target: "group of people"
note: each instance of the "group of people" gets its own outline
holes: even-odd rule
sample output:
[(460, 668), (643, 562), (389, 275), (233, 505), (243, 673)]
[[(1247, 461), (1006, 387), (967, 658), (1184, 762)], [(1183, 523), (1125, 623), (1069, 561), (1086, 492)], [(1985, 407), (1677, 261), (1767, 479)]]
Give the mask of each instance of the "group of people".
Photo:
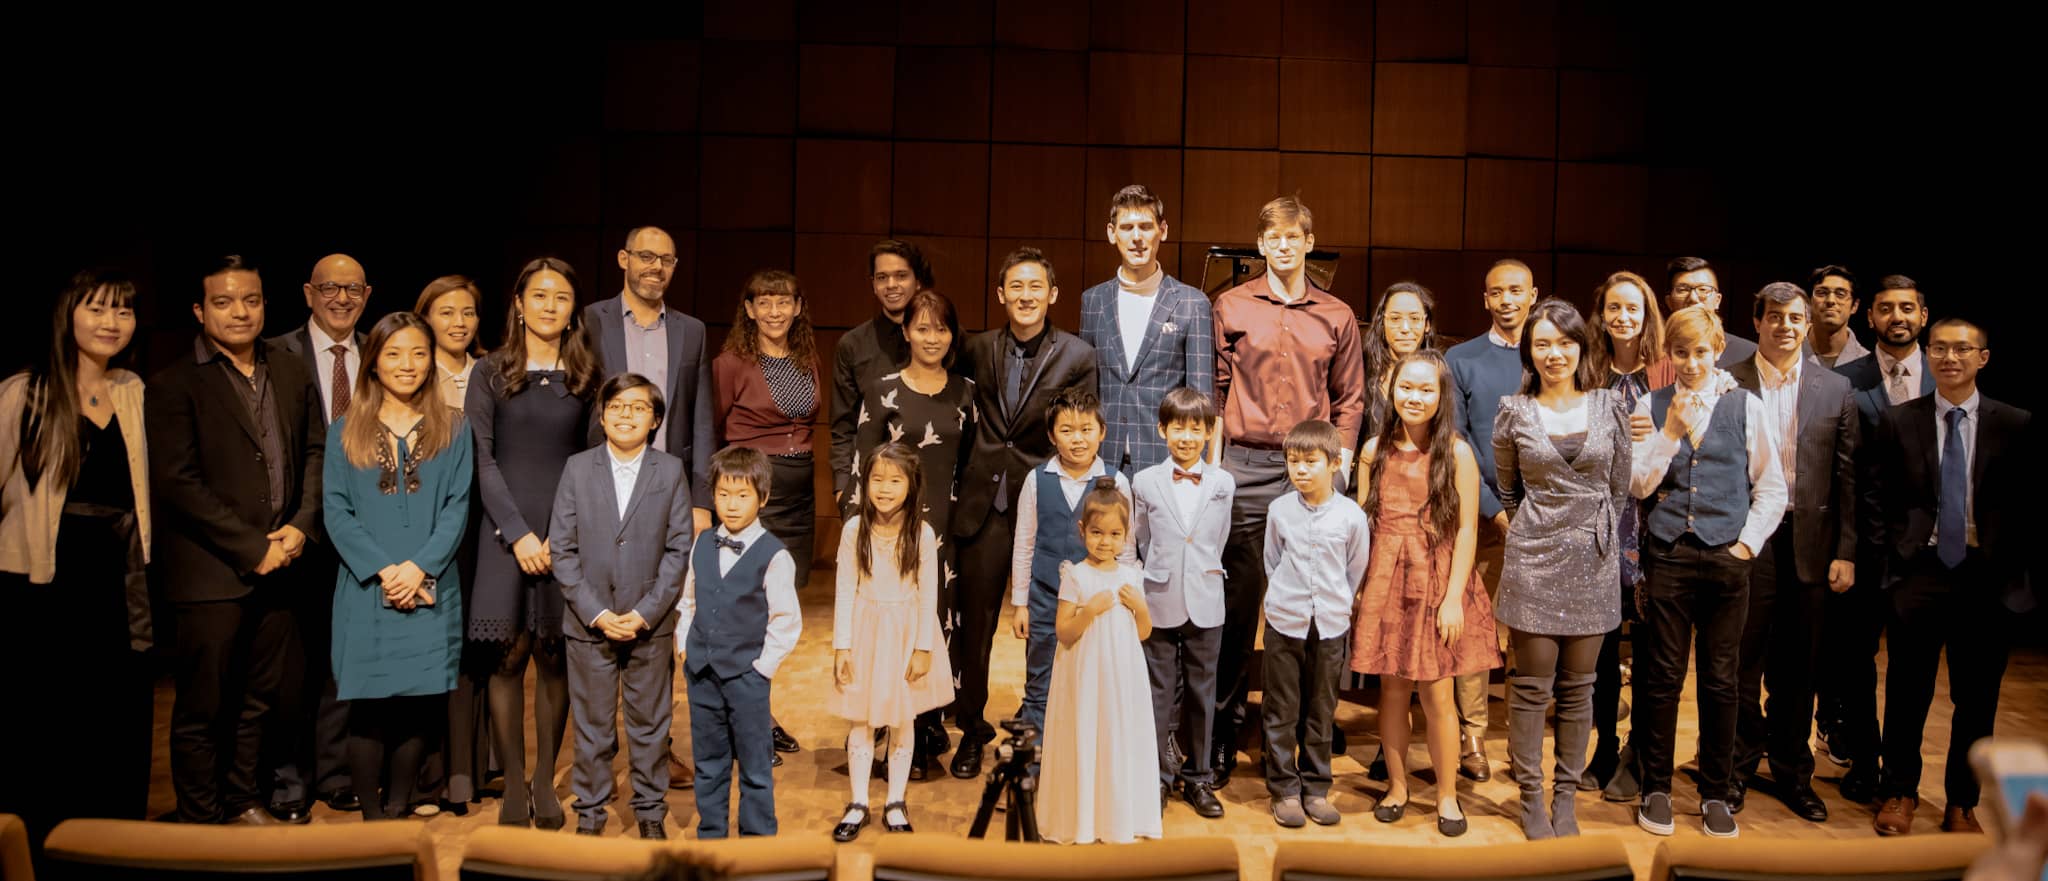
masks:
[[(501, 344), (486, 356), (477, 337), (483, 292), (461, 275), (435, 279), (408, 310), (357, 330), (372, 290), (364, 266), (344, 254), (321, 259), (304, 284), (308, 325), (264, 340), (264, 276), (243, 257), (223, 258), (196, 285), (193, 347), (144, 383), (122, 366), (136, 325), (134, 284), (114, 273), (80, 273), (55, 310), (50, 358), (0, 384), (0, 561), (17, 672), (58, 653), (81, 662), (7, 680), (9, 707), (71, 706), (73, 735), (54, 745), (12, 726), (0, 755), (36, 756), (0, 787), (0, 805), (45, 827), (68, 816), (140, 816), (147, 798), (150, 688), (141, 655), (165, 628), (177, 684), (170, 743), (180, 821), (303, 823), (313, 799), (375, 819), (465, 807), (502, 775), (501, 824), (567, 825), (551, 781), (572, 718), (576, 831), (599, 835), (609, 815), (621, 713), (631, 763), (629, 804), (642, 837), (663, 838), (668, 788), (693, 788), (699, 838), (726, 836), (737, 776), (739, 835), (776, 834), (773, 767), (798, 746), (770, 712), (772, 681), (799, 639), (816, 531), (812, 426), (826, 406), (838, 510), (829, 711), (846, 721), (851, 800), (832, 834), (852, 841), (870, 821), (870, 776), (886, 774), (885, 828), (911, 829), (907, 789), (949, 751), (952, 776), (979, 777), (989, 742), (990, 647), (1004, 630), (1026, 643), (1020, 720), (1040, 743), (1038, 825), (1046, 838), (1073, 843), (1159, 837), (1168, 800), (1220, 818), (1216, 788), (1235, 766), (1256, 685), (1262, 771), (1278, 825), (1339, 824), (1330, 799), (1338, 690), (1358, 674), (1379, 678), (1378, 822), (1399, 822), (1410, 799), (1410, 700), (1421, 702), (1442, 835), (1466, 831), (1457, 778), (1486, 779), (1487, 677), (1507, 664), (1508, 750), (1527, 837), (1573, 836), (1582, 789), (1635, 803), (1641, 828), (1670, 835), (1678, 700), (1690, 658), (1697, 656), (1700, 814), (1707, 835), (1730, 836), (1752, 785), (1823, 822), (1808, 743), (1817, 699), (1823, 744), (1850, 768), (1843, 796), (1877, 802), (1880, 834), (1911, 829), (1925, 722), (1944, 648), (1955, 702), (1943, 829), (1973, 829), (1977, 788), (1961, 756), (1992, 728), (2012, 624), (2033, 603), (2007, 521), (2021, 516), (2030, 415), (1977, 393), (1989, 334), (1958, 317), (1933, 321), (1914, 281), (1888, 275), (1870, 297), (1871, 354), (1848, 328), (1864, 294), (1843, 266), (1757, 293), (1751, 341), (1724, 329), (1714, 268), (1695, 257), (1672, 261), (1667, 295), (1629, 271), (1605, 279), (1588, 315), (1540, 292), (1527, 265), (1503, 259), (1484, 276), (1487, 333), (1439, 352), (1431, 291), (1409, 281), (1388, 287), (1368, 322), (1307, 278), (1314, 215), (1296, 198), (1273, 199), (1256, 218), (1264, 273), (1211, 299), (1162, 270), (1166, 206), (1135, 184), (1113, 196), (1105, 232), (1121, 261), (1115, 277), (1083, 292), (1079, 333), (1052, 326), (1057, 273), (1036, 248), (1009, 253), (994, 278), (1004, 326), (968, 337), (915, 244), (879, 241), (867, 263), (880, 314), (845, 333), (825, 366), (798, 278), (773, 269), (749, 277), (728, 338), (713, 354), (703, 322), (664, 305), (677, 250), (663, 229), (635, 228), (616, 254), (623, 290), (598, 300), (563, 260), (533, 259), (514, 280)], [(1630, 742), (1619, 740), (1623, 620), (1635, 655)], [(670, 733), (677, 664), (686, 683), (691, 756), (676, 756)], [(58, 778), (84, 761), (114, 764), (106, 787), (89, 791)], [(1884, 720), (1875, 711), (1877, 639), (1889, 630)], [(536, 668), (532, 769), (525, 767), (527, 666)], [(1542, 742), (1554, 723), (1555, 774), (1545, 793)]]

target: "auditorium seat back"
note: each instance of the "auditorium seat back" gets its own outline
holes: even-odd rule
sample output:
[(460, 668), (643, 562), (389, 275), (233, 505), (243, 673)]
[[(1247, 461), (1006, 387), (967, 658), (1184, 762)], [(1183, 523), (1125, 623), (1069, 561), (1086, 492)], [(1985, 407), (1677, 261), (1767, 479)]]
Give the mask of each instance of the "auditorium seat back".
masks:
[(1275, 881), (1460, 881), (1635, 881), (1625, 846), (1614, 836), (1578, 837), (1451, 848), (1383, 845), (1329, 841), (1282, 841), (1277, 846), (1272, 876)]
[(407, 821), (352, 824), (259, 827), (206, 826), (119, 820), (83, 819), (65, 821), (51, 832), (44, 847), (43, 881), (116, 881), (221, 879), (230, 881), (439, 881), (434, 845), (424, 823)]

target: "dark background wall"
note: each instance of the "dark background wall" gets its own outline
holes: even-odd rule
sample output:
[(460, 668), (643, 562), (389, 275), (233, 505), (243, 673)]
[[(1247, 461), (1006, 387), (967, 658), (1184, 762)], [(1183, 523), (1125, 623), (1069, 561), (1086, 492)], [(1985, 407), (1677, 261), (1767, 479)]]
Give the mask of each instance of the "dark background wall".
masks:
[(1866, 282), (1899, 271), (1921, 280), (1937, 313), (1973, 315), (1998, 332), (1986, 384), (1997, 396), (2038, 407), (2016, 336), (2030, 301), (2017, 251), (2038, 175), (2030, 146), (2012, 135), (2009, 74), (2026, 57), (1998, 49), (1997, 23), (1783, 5), (1643, 9), (1650, 4), (1531, 0), (1173, 0), (1132, 4), (1075, 0), (750, 0), (603, 13), (649, 39), (578, 38), (575, 26), (525, 27), (500, 38), (323, 36), (133, 41), (47, 47), (11, 57), (15, 161), (5, 183), (20, 240), (11, 286), (31, 307), (4, 327), (6, 360), (18, 363), (46, 333), (47, 304), (68, 273), (88, 264), (121, 264), (144, 279), (147, 363), (187, 345), (199, 261), (234, 250), (266, 264), (273, 334), (305, 320), (298, 284), (320, 254), (344, 250), (364, 260), (376, 289), (370, 314), (409, 307), (428, 279), (454, 271), (481, 279), (494, 343), (511, 274), (529, 257), (554, 252), (582, 269), (588, 296), (613, 296), (622, 281), (612, 259), (625, 228), (652, 222), (674, 231), (682, 258), (670, 301), (722, 330), (752, 269), (790, 267), (804, 279), (825, 344), (872, 313), (863, 257), (872, 240), (892, 234), (920, 242), (971, 328), (1001, 322), (988, 273), (1010, 248), (1030, 242), (1052, 254), (1064, 284), (1055, 319), (1073, 328), (1081, 291), (1115, 266), (1102, 232), (1108, 194), (1142, 181), (1168, 201), (1167, 269), (1196, 282), (1207, 246), (1249, 244), (1259, 204), (1296, 191), (1315, 209), (1318, 244), (1341, 254), (1335, 289), (1364, 314), (1375, 290), (1411, 277), (1439, 292), (1441, 330), (1461, 337), (1482, 331), (1481, 272), (1499, 255), (1528, 260), (1542, 289), (1585, 303), (1596, 280), (1624, 266), (1658, 280), (1669, 256), (1700, 253), (1722, 266), (1732, 327), (1747, 329), (1748, 292), (1829, 261), (1849, 263)]

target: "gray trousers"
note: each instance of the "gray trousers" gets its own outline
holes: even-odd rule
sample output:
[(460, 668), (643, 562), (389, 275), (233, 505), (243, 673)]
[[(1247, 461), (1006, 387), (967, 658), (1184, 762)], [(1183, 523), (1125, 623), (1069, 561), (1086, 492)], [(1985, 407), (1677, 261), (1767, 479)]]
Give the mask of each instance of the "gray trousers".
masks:
[(659, 635), (625, 643), (564, 640), (575, 747), (572, 787), (579, 828), (603, 829), (614, 792), (613, 762), (618, 748), (618, 715), (622, 686), (632, 788), (631, 806), (638, 821), (660, 821), (668, 815), (664, 799), (669, 783), (668, 744), (675, 659), (672, 635)]

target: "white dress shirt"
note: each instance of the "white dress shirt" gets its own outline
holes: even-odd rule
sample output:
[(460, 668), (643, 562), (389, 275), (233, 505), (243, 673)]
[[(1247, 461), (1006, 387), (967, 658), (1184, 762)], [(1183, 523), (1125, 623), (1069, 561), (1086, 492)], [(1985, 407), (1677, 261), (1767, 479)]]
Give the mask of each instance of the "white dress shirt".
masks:
[[(753, 668), (764, 677), (772, 680), (779, 667), (796, 645), (801, 635), (802, 617), (794, 583), (795, 565), (789, 551), (782, 549), (771, 558), (764, 575), (764, 588), (767, 594), (769, 617), (761, 654), (753, 663)], [(695, 609), (695, 568), (693, 564), (688, 569), (678, 606), (679, 614), (676, 645), (679, 655), (685, 651)], [(721, 524), (714, 529), (718, 537), (735, 538), (748, 547), (768, 533), (757, 517), (735, 536)], [(717, 552), (720, 574), (728, 574), (743, 553), (721, 545)]]
[(646, 445), (644, 442), (629, 460), (621, 460), (618, 456), (617, 451), (607, 443), (607, 449), (615, 491), (618, 518), (623, 522), (645, 455)]
[[(1168, 476), (1175, 504), (1184, 522), (1192, 524), (1202, 497), (1203, 488), (1193, 480), (1173, 479), (1173, 472), (1169, 471)], [(1202, 461), (1198, 458), (1192, 468), (1180, 468), (1177, 462), (1169, 461), (1169, 467), (1190, 473), (1199, 475), (1205, 473)]]
[[(1114, 474), (1117, 487), (1135, 512), (1134, 498), (1127, 478), (1119, 472), (1111, 472), (1099, 457), (1081, 478), (1070, 477), (1062, 468), (1056, 454), (1041, 467), (1029, 470), (1021, 485), (1013, 543), (1011, 582), (1011, 605), (1024, 605), (1028, 603), (1031, 580), (1032, 561), (1036, 551), (1037, 519), (1037, 483), (1042, 473), (1058, 480), (1063, 494), (1070, 508), (1077, 508), (1084, 493), (1097, 478)], [(1117, 559), (1123, 562), (1136, 562), (1135, 528), (1127, 529), (1127, 543)]]
[[(1752, 484), (1749, 511), (1738, 539), (1753, 555), (1760, 550), (1779, 525), (1789, 499), (1777, 450), (1776, 431), (1761, 399), (1737, 388), (1729, 393), (1744, 395), (1749, 478)], [(1638, 500), (1650, 497), (1659, 488), (1680, 445), (1660, 428), (1652, 431), (1649, 437), (1632, 445), (1631, 491)], [(1720, 396), (1714, 389), (1691, 390), (1679, 386), (1671, 406), (1677, 409), (1688, 394), (1701, 398), (1704, 416), (1688, 431), (1695, 444), (1705, 434)], [(1650, 419), (1652, 395), (1644, 395), (1638, 402), (1634, 414)]]
[[(1965, 475), (1973, 473), (1979, 415), (1980, 395), (1975, 389), (1961, 405), (1951, 403), (1937, 392), (1935, 396), (1935, 444), (1937, 464), (1937, 480), (1940, 473), (1939, 466), (1945, 456), (1947, 433), (1947, 412), (1959, 408), (1965, 413), (1958, 426), (1965, 457)], [(1971, 547), (1977, 546), (1977, 533), (1974, 521), (1974, 479), (1966, 484), (1965, 509), (1966, 544)], [(1935, 545), (1939, 537), (1937, 511), (1937, 529), (1930, 536), (1929, 546)], [(1940, 492), (1937, 484), (1937, 499)]]
[(331, 415), (333, 406), (332, 395), (334, 361), (335, 355), (330, 349), (336, 345), (346, 346), (344, 365), (351, 393), (360, 374), (361, 353), (351, 332), (346, 340), (336, 340), (328, 336), (317, 322), (309, 321), (308, 326), (310, 343), (316, 372), (315, 383), (321, 396), (323, 416)]
[(1796, 483), (1796, 460), (1798, 431), (1797, 418), (1799, 388), (1802, 376), (1804, 356), (1794, 361), (1790, 372), (1781, 373), (1760, 354), (1755, 357), (1758, 373), (1762, 403), (1772, 419), (1772, 425), (1779, 441), (1777, 445), (1787, 497), (1790, 498)]

